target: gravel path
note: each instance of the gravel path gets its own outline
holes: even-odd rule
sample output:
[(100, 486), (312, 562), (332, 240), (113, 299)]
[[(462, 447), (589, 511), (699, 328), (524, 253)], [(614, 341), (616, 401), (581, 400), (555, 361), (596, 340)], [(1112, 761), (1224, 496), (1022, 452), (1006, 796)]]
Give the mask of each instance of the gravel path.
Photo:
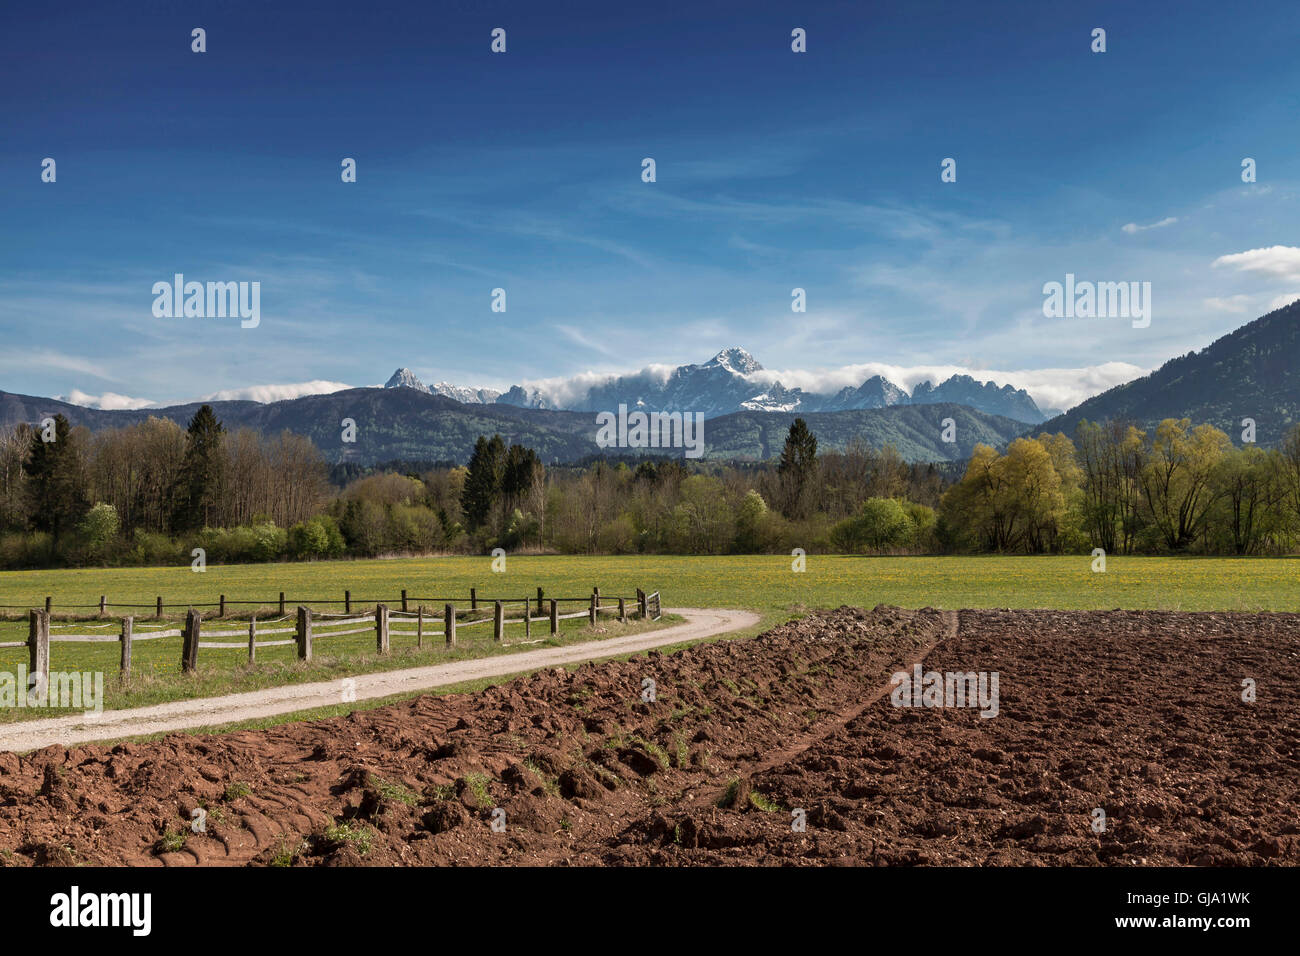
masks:
[[(342, 678), (329, 681), (291, 685), (217, 697), (190, 699), (145, 707), (86, 715), (80, 714), (0, 726), (0, 751), (26, 752), (57, 744), (65, 746), (251, 720), (342, 703), (345, 689)], [(354, 676), (352, 690), (357, 701), (380, 698), (490, 677), (502, 676), (642, 651), (731, 632), (758, 624), (759, 615), (744, 610), (679, 608), (666, 611), (686, 618), (686, 624), (629, 636), (444, 664)]]

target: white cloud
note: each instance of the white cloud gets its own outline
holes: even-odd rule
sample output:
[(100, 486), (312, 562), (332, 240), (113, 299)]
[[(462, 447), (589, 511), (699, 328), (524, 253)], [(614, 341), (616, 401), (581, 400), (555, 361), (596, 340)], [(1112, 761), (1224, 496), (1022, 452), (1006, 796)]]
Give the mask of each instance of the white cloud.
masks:
[(202, 397), (199, 401), (219, 401), (246, 400), (261, 403), (268, 403), (292, 399), (310, 395), (327, 394), (352, 388), (353, 386), (342, 383), (320, 380), (315, 380), (302, 383), (258, 385), (218, 391)]
[(1242, 314), (1247, 312), (1253, 297), (1245, 294), (1238, 294), (1227, 297), (1212, 297), (1204, 299), (1204, 305), (1214, 311), (1235, 314)]
[(647, 381), (662, 384), (676, 366), (655, 364), (647, 366), (639, 370), (620, 373), (608, 372), (601, 373), (588, 371), (571, 376), (524, 380), (520, 384), (530, 392), (536, 390), (551, 404), (561, 408), (568, 407), (581, 401), (592, 388), (607, 384), (617, 378), (641, 378)]
[(1134, 234), (1141, 232), (1164, 227), (1177, 223), (1179, 221), (1177, 217), (1166, 217), (1166, 218), (1154, 223), (1147, 225), (1141, 225), (1131, 222), (1122, 227), (1122, 231), (1128, 234)]
[(57, 400), (84, 407), (105, 410), (131, 410), (143, 408), (155, 405), (153, 401), (147, 399), (135, 398), (107, 391), (98, 396), (89, 394), (73, 388), (67, 397), (55, 396)]
[(911, 392), (920, 383), (927, 380), (936, 384), (954, 375), (968, 375), (980, 382), (991, 381), (1027, 391), (1041, 409), (1068, 409), (1096, 394), (1145, 374), (1150, 370), (1125, 362), (1109, 362), (1098, 365), (1074, 368), (1053, 368), (1010, 370), (977, 369), (960, 365), (901, 366), (883, 363), (867, 363), (828, 370), (766, 370), (754, 376), (767, 381), (779, 379), (784, 385), (819, 394), (833, 393), (846, 386), (856, 387), (871, 376), (879, 375)]
[(1273, 311), (1284, 307), (1300, 299), (1300, 291), (1295, 293), (1283, 294), (1275, 297), (1269, 302), (1268, 311)]
[[(848, 386), (856, 388), (872, 376), (879, 375), (910, 392), (923, 380), (936, 384), (958, 374), (969, 375), (980, 382), (989, 381), (1026, 390), (1041, 409), (1069, 409), (1092, 396), (1146, 374), (1150, 370), (1125, 362), (1108, 362), (1087, 367), (1008, 370), (977, 369), (964, 365), (932, 365), (904, 366), (885, 363), (864, 363), (829, 369), (766, 369), (746, 376), (759, 389), (778, 380), (788, 388), (799, 388), (811, 394), (831, 395)], [(620, 376), (614, 373), (589, 372), (569, 377), (531, 380), (520, 383), (530, 391), (535, 390), (555, 407), (570, 407), (583, 399), (592, 387), (605, 384)], [(667, 365), (649, 365), (637, 371), (624, 373), (622, 377), (643, 379), (663, 383), (675, 367)]]
[(1300, 281), (1300, 248), (1280, 245), (1220, 256), (1212, 262), (1214, 267), (1228, 266), (1242, 272), (1257, 274), (1266, 278), (1293, 281)]

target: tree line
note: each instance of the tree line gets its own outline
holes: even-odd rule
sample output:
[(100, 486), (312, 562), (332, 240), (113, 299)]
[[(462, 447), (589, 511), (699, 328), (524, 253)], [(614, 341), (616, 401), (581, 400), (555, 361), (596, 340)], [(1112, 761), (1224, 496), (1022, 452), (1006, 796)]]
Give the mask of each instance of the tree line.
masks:
[(350, 465), (341, 488), (330, 484), (331, 470), (309, 439), (286, 432), (271, 437), (246, 428), (228, 432), (209, 406), (202, 406), (185, 429), (163, 418), (91, 434), (58, 416), (38, 427), (21, 425), (0, 436), (0, 567), (186, 563), (197, 546), (215, 563), (436, 553), (483, 553), (495, 547), (540, 553), (788, 553), (792, 550), (850, 553), (1085, 553), (1098, 546), (1112, 553), (1270, 554), (1295, 550), (1300, 540), (1300, 426), (1276, 448), (1234, 447), (1222, 430), (1169, 419), (1149, 433), (1130, 423), (1081, 423), (1074, 436), (1044, 434), (1015, 440), (1002, 452), (980, 444), (963, 465), (906, 463), (893, 448), (854, 443), (842, 451), (822, 451), (804, 419), (793, 422), (777, 461), (728, 463), (652, 458), (544, 466), (533, 449), (480, 435), (468, 465), (404, 463), (365, 471)]

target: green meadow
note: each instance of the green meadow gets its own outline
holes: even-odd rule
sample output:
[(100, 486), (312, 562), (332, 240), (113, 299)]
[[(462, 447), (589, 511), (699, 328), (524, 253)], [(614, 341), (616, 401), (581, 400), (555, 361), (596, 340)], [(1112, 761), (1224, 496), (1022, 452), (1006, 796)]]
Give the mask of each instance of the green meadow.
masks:
[(261, 600), (272, 606), (283, 589), (288, 599), (342, 600), (345, 588), (359, 601), (397, 600), (403, 587), (414, 597), (464, 596), (475, 586), (482, 597), (521, 598), (543, 587), (549, 597), (582, 597), (599, 585), (604, 595), (632, 595), (635, 588), (662, 591), (665, 606), (746, 607), (775, 614), (792, 608), (889, 603), (903, 606), (1089, 609), (1123, 608), (1300, 611), (1300, 559), (1108, 557), (1106, 573), (1093, 573), (1089, 556), (864, 557), (808, 555), (804, 573), (793, 572), (790, 556), (510, 556), (505, 573), (493, 573), (489, 557), (450, 557), (214, 566), (199, 574), (188, 568), (127, 568), (10, 572), (0, 575), (0, 605), (37, 606), (52, 595), (56, 614), (72, 604), (95, 605), (103, 594), (112, 602), (152, 605), (160, 594), (166, 603), (214, 603), (222, 592), (231, 600)]

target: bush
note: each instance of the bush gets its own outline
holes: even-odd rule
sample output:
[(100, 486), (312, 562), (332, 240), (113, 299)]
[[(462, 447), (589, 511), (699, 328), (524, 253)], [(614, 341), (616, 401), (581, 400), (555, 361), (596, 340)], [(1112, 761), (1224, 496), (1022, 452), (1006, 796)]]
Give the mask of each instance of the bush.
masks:
[(171, 565), (184, 562), (188, 564), (188, 552), (166, 535), (148, 532), (137, 528), (133, 536), (133, 544), (130, 554), (131, 562), (138, 565)]
[(597, 533), (597, 550), (603, 553), (616, 554), (625, 554), (635, 552), (639, 545), (639, 537), (632, 517), (628, 514), (624, 513), (604, 524)]
[(49, 567), (55, 564), (56, 555), (51, 536), (44, 532), (36, 532), (28, 534), (17, 533), (0, 536), (0, 567), (11, 568), (30, 568)]
[(419, 553), (425, 553), (436, 549), (442, 541), (442, 526), (436, 514), (430, 509), (422, 505), (394, 504), (387, 511), (387, 532), (383, 537), (386, 542), (386, 549)]
[(935, 549), (936, 541), (937, 515), (933, 508), (910, 501), (904, 501), (903, 506), (913, 526), (911, 544), (918, 550), (929, 553)]
[(101, 502), (94, 505), (86, 514), (79, 526), (80, 533), (85, 539), (88, 550), (96, 556), (102, 554), (119, 533), (120, 523), (116, 508), (111, 504)]
[(930, 509), (893, 499), (869, 498), (862, 504), (858, 515), (840, 522), (832, 529), (831, 540), (836, 547), (851, 553), (867, 550), (880, 551), (905, 547), (913, 544), (917, 537), (918, 526), (909, 513), (909, 506), (917, 511), (918, 518), (927, 523), (927, 531), (934, 525), (934, 512)]
[(286, 553), (288, 548), (288, 539), (287, 532), (270, 522), (253, 526), (252, 530), (255, 540), (251, 559), (258, 562), (273, 561)]
[(347, 548), (336, 521), (328, 515), (320, 515), (295, 525), (289, 531), (287, 537), (288, 552), (291, 557), (303, 560), (341, 556)]

